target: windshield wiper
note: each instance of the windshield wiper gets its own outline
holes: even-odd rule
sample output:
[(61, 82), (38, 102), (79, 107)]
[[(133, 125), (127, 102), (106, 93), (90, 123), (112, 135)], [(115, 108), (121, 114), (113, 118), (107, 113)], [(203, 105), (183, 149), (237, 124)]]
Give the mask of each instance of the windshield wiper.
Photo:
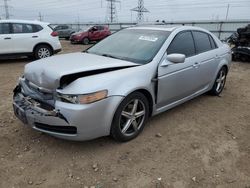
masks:
[(109, 54), (101, 54), (101, 56), (113, 58), (117, 59), (121, 59), (117, 57)]
[(117, 59), (128, 61), (128, 59), (123, 57), (115, 56), (108, 54), (101, 54), (101, 56), (112, 58)]

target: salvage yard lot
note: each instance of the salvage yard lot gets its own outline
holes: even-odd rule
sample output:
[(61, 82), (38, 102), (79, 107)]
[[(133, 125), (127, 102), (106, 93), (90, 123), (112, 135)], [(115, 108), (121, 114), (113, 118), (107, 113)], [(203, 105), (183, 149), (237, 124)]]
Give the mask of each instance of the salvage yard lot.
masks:
[[(166, 187), (172, 188), (193, 187), (210, 187), (227, 188), (250, 187), (250, 67), (250, 63), (233, 63), (228, 78), (225, 90), (220, 97), (215, 97), (204, 95), (151, 119), (148, 123), (143, 132), (138, 138), (127, 143), (117, 143), (108, 137), (86, 142), (72, 142), (58, 139), (35, 131), (23, 126), (21, 122), (14, 117), (12, 109), (12, 90), (15, 86), (18, 78), (22, 74), (24, 66), (31, 60), (23, 59), (14, 60), (0, 60), (0, 183), (0, 187), (6, 188), (11, 187), (49, 187), (53, 188), (70, 187), (84, 187), (84, 186), (129, 188)], [(84, 50), (84, 45), (70, 45), (69, 41), (62, 41), (63, 53), (75, 52)]]

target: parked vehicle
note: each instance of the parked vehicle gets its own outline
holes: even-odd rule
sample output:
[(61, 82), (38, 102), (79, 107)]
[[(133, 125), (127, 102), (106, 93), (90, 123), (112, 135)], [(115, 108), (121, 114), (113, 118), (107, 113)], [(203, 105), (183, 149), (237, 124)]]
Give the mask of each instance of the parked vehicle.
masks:
[(70, 26), (66, 25), (59, 25), (55, 27), (54, 30), (54, 31), (58, 32), (59, 37), (62, 38), (66, 38), (64, 39), (69, 40), (70, 36), (74, 33), (75, 33), (75, 29), (74, 31)]
[(40, 22), (36, 21), (14, 20), (0, 20), (0, 56), (31, 56), (37, 59), (45, 58), (50, 56), (61, 51), (61, 46), (60, 42), (58, 38), (58, 34), (51, 29), (49, 23)]
[(234, 33), (227, 39), (226, 40), (229, 44), (234, 46), (232, 49), (232, 54), (233, 60), (238, 61), (249, 62), (250, 60), (250, 23), (249, 25), (243, 28), (239, 28), (236, 33)]
[(82, 30), (78, 32), (71, 35), (70, 39), (71, 43), (83, 43), (85, 45), (89, 44), (92, 41), (99, 41), (105, 38), (110, 35), (111, 35), (111, 32), (107, 26), (91, 26), (89, 27), (83, 28)]
[(214, 95), (220, 95), (224, 87), (231, 60), (231, 51), (228, 45), (224, 44), (213, 34), (201, 28), (185, 26), (157, 26), (153, 25), (134, 27), (122, 30), (101, 41), (83, 53), (77, 53), (67, 54), (36, 61), (25, 66), (24, 76), (19, 79), (19, 84), (14, 90), (14, 111), (17, 117), (34, 129), (61, 138), (72, 140), (88, 140), (103, 136), (112, 135), (117, 141), (128, 141), (138, 136), (142, 131), (149, 117), (158, 114), (194, 98), (204, 93), (208, 92)]

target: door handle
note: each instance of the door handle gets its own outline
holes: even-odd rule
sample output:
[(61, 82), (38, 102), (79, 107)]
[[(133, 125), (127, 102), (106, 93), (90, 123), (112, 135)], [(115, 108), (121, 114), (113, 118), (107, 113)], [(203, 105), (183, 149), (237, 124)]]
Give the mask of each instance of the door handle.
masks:
[(38, 36), (32, 36), (32, 38), (38, 38)]
[(200, 64), (197, 62), (196, 61), (193, 65), (194, 68), (198, 68)]
[(11, 38), (12, 37), (8, 37), (4, 38), (4, 40), (10, 40)]
[(216, 54), (215, 59), (220, 59), (220, 57), (221, 56), (217, 55)]

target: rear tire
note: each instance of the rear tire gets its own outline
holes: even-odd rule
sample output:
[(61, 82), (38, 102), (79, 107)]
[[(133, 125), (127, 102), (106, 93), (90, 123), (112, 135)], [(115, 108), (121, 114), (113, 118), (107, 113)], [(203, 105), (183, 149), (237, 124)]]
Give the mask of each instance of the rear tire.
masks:
[(217, 76), (212, 89), (211, 89), (209, 93), (214, 96), (219, 96), (223, 90), (226, 82), (227, 72), (227, 71), (226, 67), (222, 67), (217, 75)]
[(52, 50), (50, 46), (45, 44), (41, 44), (43, 45), (39, 45), (35, 48), (34, 53), (35, 60), (36, 59), (41, 59), (49, 57), (53, 55), (53, 54)]
[(149, 115), (149, 103), (147, 99), (142, 93), (138, 92), (134, 92), (126, 97), (121, 103), (117, 109), (117, 110), (114, 116), (111, 128), (111, 135), (116, 141), (123, 142), (129, 141), (135, 138), (142, 132), (145, 125), (148, 119)]

